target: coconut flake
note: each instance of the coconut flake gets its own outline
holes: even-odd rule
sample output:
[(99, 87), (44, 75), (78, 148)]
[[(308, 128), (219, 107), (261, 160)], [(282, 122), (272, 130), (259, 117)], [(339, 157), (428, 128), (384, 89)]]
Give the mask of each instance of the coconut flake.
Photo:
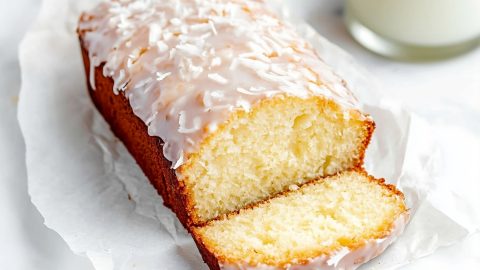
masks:
[(208, 20), (210, 21), (208, 22), (214, 35), (217, 35), (218, 33), (214, 23), (212, 20)]
[(157, 81), (161, 81), (164, 80), (164, 79), (172, 74), (171, 72), (162, 73), (160, 72), (156, 72), (156, 79)]
[(152, 46), (156, 44), (159, 40), (162, 33), (162, 29), (160, 25), (155, 23), (149, 25), (149, 42), (150, 46)]
[(228, 83), (228, 80), (219, 74), (217, 73), (210, 73), (206, 76), (208, 76), (208, 78), (220, 84), (224, 84), (224, 85)]
[(169, 31), (164, 31), (162, 35), (165, 42), (166, 41), (170, 41), (173, 37), (173, 33)]
[(171, 50), (170, 48), (169, 55), (169, 60), (171, 60), (175, 57), (176, 53), (176, 48), (172, 48)]
[(236, 70), (237, 66), (238, 68), (239, 63), (238, 58), (233, 58), (233, 59), (229, 67), (230, 72), (231, 71)]
[(215, 90), (217, 91), (212, 91), (211, 94), (211, 96), (217, 99), (220, 99), (225, 97), (225, 95), (224, 91), (220, 90)]
[(190, 58), (183, 57), (180, 62), (179, 67), (180, 78), (184, 81), (188, 82), (194, 79), (199, 77), (203, 71), (203, 67), (199, 66), (195, 66)]
[(170, 23), (175, 26), (177, 26), (181, 25), (182, 21), (180, 19), (176, 18), (172, 18), (171, 20), (170, 18)]
[(211, 29), (211, 25), (207, 23), (202, 23), (200, 24), (195, 24), (190, 26), (190, 29), (194, 31), (207, 31)]
[(216, 67), (221, 65), (222, 63), (222, 59), (219, 57), (214, 57), (211, 62), (210, 67)]
[(269, 69), (270, 68), (270, 64), (257, 60), (246, 58), (239, 58), (238, 61), (241, 65), (254, 70), (257, 71), (265, 71)]
[(158, 52), (162, 54), (163, 53), (167, 51), (168, 51), (169, 47), (168, 46), (165, 42), (161, 41), (157, 41), (156, 44)]
[(189, 56), (200, 56), (202, 53), (202, 49), (192, 44), (191, 44), (185, 43), (187, 44), (180, 44), (176, 46), (177, 50)]
[(179, 116), (178, 123), (179, 127), (178, 128), (178, 132), (183, 133), (193, 133), (199, 130), (201, 126), (201, 118), (197, 116), (193, 118), (193, 126), (190, 128), (186, 127), (186, 122), (187, 120), (186, 115), (186, 111), (183, 110), (179, 112)]
[(203, 95), (203, 100), (202, 98), (203, 104), (207, 109), (211, 108), (213, 104), (211, 96), (210, 91), (206, 91)]
[(236, 88), (236, 92), (237, 91), (243, 94), (250, 95), (260, 95), (263, 93), (259, 93), (253, 92), (241, 87), (237, 87), (239, 88)]

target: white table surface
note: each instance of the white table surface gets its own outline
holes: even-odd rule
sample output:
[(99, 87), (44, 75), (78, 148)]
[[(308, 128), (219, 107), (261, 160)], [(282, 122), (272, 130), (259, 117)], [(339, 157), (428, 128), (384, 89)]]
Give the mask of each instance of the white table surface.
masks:
[[(0, 168), (0, 269), (23, 270), (37, 269), (41, 270), (92, 269), (91, 265), (87, 259), (73, 254), (62, 239), (54, 232), (44, 226), (42, 217), (31, 203), (27, 193), (27, 178), (24, 160), (25, 158), (24, 142), (16, 119), (17, 101), (21, 80), (17, 54), (19, 42), (38, 11), (41, 0), (0, 0), (0, 92)], [(368, 52), (355, 43), (346, 32), (339, 15), (343, 1), (327, 0), (296, 0), (294, 11), (304, 17), (323, 35), (350, 53), (383, 83), (386, 94), (402, 102), (411, 110), (436, 123), (455, 121), (452, 116), (459, 112), (468, 111), (480, 117), (480, 48), (462, 56), (440, 62), (418, 63), (401, 63), (388, 60)], [(480, 232), (460, 244), (440, 249), (433, 254), (401, 268), (411, 270), (432, 267), (438, 270), (445, 269), (480, 269)], [(464, 128), (480, 130), (480, 118), (476, 127), (469, 126)]]

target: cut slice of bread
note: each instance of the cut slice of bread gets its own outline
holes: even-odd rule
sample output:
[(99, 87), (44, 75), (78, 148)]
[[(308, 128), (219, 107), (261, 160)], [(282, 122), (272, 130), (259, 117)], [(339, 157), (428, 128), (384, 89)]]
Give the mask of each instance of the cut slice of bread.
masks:
[(210, 222), (205, 226), (192, 229), (192, 233), (204, 259), (211, 269), (353, 269), (382, 253), (386, 248), (402, 231), (409, 217), (403, 194), (391, 185), (385, 184), (383, 179), (376, 179), (360, 171), (349, 171), (313, 182), (271, 199), (252, 207)]

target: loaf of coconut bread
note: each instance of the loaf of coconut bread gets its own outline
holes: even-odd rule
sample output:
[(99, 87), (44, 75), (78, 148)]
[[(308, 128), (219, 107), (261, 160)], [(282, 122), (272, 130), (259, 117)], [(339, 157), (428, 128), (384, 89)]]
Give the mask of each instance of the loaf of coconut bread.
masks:
[(88, 91), (94, 103), (115, 134), (125, 145), (163, 199), (194, 238), (205, 261), (211, 269), (353, 269), (381, 253), (401, 232), (409, 217), (401, 192), (366, 174), (362, 168), (365, 151), (375, 126), (371, 117), (360, 111), (358, 102), (345, 83), (320, 57), (309, 43), (295, 32), (294, 27), (277, 16), (263, 0), (110, 0), (81, 15), (77, 30), (88, 84)]
[(220, 216), (267, 199), (287, 190), (291, 185), (300, 185), (318, 177), (328, 176), (344, 170), (362, 167), (364, 153), (374, 128), (374, 121), (358, 109), (358, 102), (342, 80), (320, 58), (310, 44), (295, 32), (294, 27), (278, 18), (263, 1), (253, 0), (197, 0), (133, 1), (106, 1), (81, 16), (78, 29), (92, 99), (119, 138), (123, 141), (152, 183), (185, 225), (200, 225)]

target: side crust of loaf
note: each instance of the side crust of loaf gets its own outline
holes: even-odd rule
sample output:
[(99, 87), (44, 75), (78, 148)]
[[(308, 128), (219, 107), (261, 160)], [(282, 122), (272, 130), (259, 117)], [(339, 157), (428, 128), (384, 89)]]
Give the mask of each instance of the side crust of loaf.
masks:
[[(162, 197), (166, 206), (173, 210), (185, 228), (189, 228), (191, 219), (187, 210), (187, 196), (182, 182), (178, 181), (174, 171), (171, 167), (171, 162), (163, 156), (163, 141), (159, 138), (148, 135), (147, 127), (142, 120), (134, 114), (129, 102), (123, 93), (115, 94), (113, 90), (113, 79), (102, 76), (103, 64), (95, 68), (94, 76), (96, 89), (94, 91), (87, 79), (88, 91), (93, 102), (106, 121), (107, 121), (115, 135), (121, 140), (132, 155), (154, 187)], [(82, 54), (86, 74), (89, 74), (90, 62), (87, 50), (83, 46), (81, 38), (80, 39)]]

